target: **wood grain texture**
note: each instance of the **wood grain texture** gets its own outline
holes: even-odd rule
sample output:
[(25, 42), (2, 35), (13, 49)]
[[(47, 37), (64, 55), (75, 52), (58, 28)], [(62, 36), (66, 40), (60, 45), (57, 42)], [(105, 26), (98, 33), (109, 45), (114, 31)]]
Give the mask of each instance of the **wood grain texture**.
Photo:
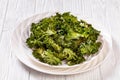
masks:
[(4, 22), (5, 24), (6, 14), (8, 9), (8, 5), (9, 1), (7, 0), (8, 1), (1, 0), (0, 3), (0, 19), (1, 17), (0, 22), (0, 40), (2, 35), (3, 30)]
[[(120, 4), (120, 0), (0, 0), (0, 80), (119, 80), (120, 78), (120, 71), (119, 73), (120, 68), (119, 66), (120, 60), (117, 59), (120, 59), (120, 44), (119, 46), (120, 39), (119, 35), (120, 33), (119, 29), (120, 29)], [(36, 14), (46, 12), (51, 12), (54, 11), (69, 11), (73, 12), (78, 13), (92, 19), (96, 20), (102, 24), (101, 29), (103, 29), (113, 36), (113, 49), (115, 49), (114, 52), (115, 54), (110, 57), (109, 58), (103, 65), (90, 71), (86, 72), (82, 74), (71, 75), (67, 76), (59, 76), (46, 74), (35, 71), (27, 67), (17, 60), (17, 59), (14, 54), (12, 54), (11, 46), (10, 41), (13, 30), (16, 28), (19, 23), (28, 17), (33, 15)], [(106, 72), (106, 69), (109, 69), (107, 70), (112, 72)], [(113, 61), (111, 63), (111, 57)], [(106, 65), (110, 67), (109, 68), (107, 67), (106, 66)]]
[[(4, 13), (5, 17), (3, 20), (3, 24), (1, 28), (2, 29), (1, 33), (2, 35), (0, 37), (1, 37), (0, 46), (1, 50), (0, 53), (1, 55), (0, 60), (0, 64), (2, 64), (0, 68), (0, 80), (22, 80), (26, 79), (24, 80), (29, 80), (29, 70), (26, 70), (26, 67), (19, 62), (16, 58), (14, 54), (12, 54), (10, 42), (11, 37), (13, 28), (15, 28), (18, 24), (21, 21), (34, 13), (34, 6), (36, 5), (33, 5), (34, 1), (29, 2), (31, 1), (21, 0), (9, 0), (11, 1), (6, 0), (2, 0), (2, 1), (6, 1), (7, 2), (6, 5), (6, 10), (8, 10)], [(2, 9), (4, 10), (4, 5), (3, 7), (0, 12), (2, 12)], [(3, 3), (4, 2), (0, 3), (3, 4)]]

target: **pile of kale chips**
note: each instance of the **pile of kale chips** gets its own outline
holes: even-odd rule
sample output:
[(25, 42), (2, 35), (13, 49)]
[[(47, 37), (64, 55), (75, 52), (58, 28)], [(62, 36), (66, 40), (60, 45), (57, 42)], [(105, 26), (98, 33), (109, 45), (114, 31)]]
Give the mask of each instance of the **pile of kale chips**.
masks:
[(95, 54), (99, 49), (101, 45), (101, 42), (98, 42), (97, 40), (101, 32), (93, 28), (91, 24), (89, 24), (83, 20), (78, 20), (77, 17), (76, 17), (68, 12), (66, 12), (62, 14), (60, 13), (56, 13), (56, 15), (50, 17), (44, 18), (37, 23), (32, 23), (31, 26), (30, 32), (31, 31), (29, 38), (26, 41), (27, 45), (34, 51), (32, 53), (34, 57), (38, 59), (39, 61), (52, 65), (61, 65), (63, 60), (65, 61), (67, 65), (73, 65), (81, 63), (85, 61), (85, 57), (83, 56), (89, 56)]

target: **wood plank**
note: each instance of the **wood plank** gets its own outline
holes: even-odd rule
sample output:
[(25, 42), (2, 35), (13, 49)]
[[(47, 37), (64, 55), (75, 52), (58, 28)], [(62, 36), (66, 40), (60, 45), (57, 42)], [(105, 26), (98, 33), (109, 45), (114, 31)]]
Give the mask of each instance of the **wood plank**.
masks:
[(13, 53), (12, 55), (10, 42), (11, 36), (11, 32), (9, 31), (6, 32), (3, 32), (2, 39), (1, 38), (0, 49), (3, 51), (0, 51), (1, 55), (0, 58), (1, 67), (0, 65), (0, 80), (15, 80), (13, 79), (18, 80), (25, 80), (23, 79), (27, 80), (28, 80), (29, 73), (28, 75), (29, 71), (25, 70), (25, 69), (21, 64), (16, 58), (14, 55)]
[[(11, 0), (8, 8), (8, 14), (6, 14), (7, 19), (5, 20), (6, 22), (4, 26), (4, 29), (5, 31), (15, 29), (13, 28), (17, 27), (17, 25), (25, 19), (33, 15), (34, 14), (35, 2), (36, 1), (30, 0)], [(15, 3), (17, 4), (12, 4)]]
[(106, 21), (106, 26), (110, 27), (111, 29), (110, 28), (110, 33), (112, 36), (113, 41), (113, 45), (114, 53), (110, 56), (108, 58), (104, 64), (104, 65), (101, 66), (102, 70), (101, 68), (101, 74), (102, 72), (103, 79), (108, 80), (118, 80), (120, 79), (119, 75), (120, 76), (119, 70), (120, 70), (118, 63), (119, 64), (120, 64), (120, 60), (119, 62), (120, 56), (120, 49), (119, 51), (120, 45), (117, 43), (119, 43), (120, 37), (118, 36), (120, 33), (119, 29), (120, 21), (119, 23), (120, 19), (120, 14), (119, 16), (120, 12), (120, 1), (118, 0), (113, 0), (109, 1), (105, 0), (104, 2), (106, 3), (106, 19), (105, 23)]
[[(1, 0), (0, 3), (0, 41), (1, 43), (2, 34), (1, 34), (3, 30), (3, 27), (6, 15), (8, 6), (8, 1), (6, 0)], [(3, 66), (5, 61), (4, 60), (3, 51), (1, 51), (2, 49), (1, 47), (0, 53), (1, 57), (0, 55), (0, 65), (1, 63), (0, 70), (0, 79), (3, 80), (1, 79), (6, 79), (7, 71), (9, 71), (7, 69), (9, 68), (3, 69)], [(4, 71), (5, 69), (6, 71), (6, 72)], [(6, 67), (6, 66), (5, 65), (5, 67)]]
[(7, 0), (1, 0), (0, 3), (0, 40), (1, 38), (1, 34), (2, 36), (1, 32), (2, 33), (5, 20), (6, 16), (6, 15), (8, 8), (9, 1)]
[(8, 4), (8, 0), (0, 0), (0, 31), (2, 30), (1, 27), (2, 28), (5, 16), (5, 15), (7, 11)]
[[(11, 35), (13, 30), (18, 24), (19, 23), (24, 19), (30, 16), (34, 13), (34, 5), (35, 1), (31, 0), (10, 0), (10, 2), (9, 2), (7, 11), (5, 20), (4, 21), (4, 25), (2, 29), (3, 29), (2, 32), (3, 30), (1, 37), (0, 47), (2, 50), (0, 52), (1, 56), (0, 57), (0, 62), (2, 65), (0, 67), (0, 80), (29, 80), (29, 68), (28, 68), (19, 62), (15, 56), (11, 51), (11, 47), (10, 43)], [(3, 0), (6, 1), (8, 0)], [(1, 2), (0, 4), (2, 4)], [(0, 11), (2, 11), (1, 9)]]

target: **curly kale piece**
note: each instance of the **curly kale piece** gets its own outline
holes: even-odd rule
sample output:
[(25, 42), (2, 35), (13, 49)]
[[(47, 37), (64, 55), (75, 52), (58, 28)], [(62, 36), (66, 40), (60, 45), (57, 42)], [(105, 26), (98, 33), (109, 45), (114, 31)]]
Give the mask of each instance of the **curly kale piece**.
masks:
[(46, 37), (45, 38), (43, 42), (46, 46), (48, 48), (53, 48), (55, 51), (60, 52), (62, 49), (62, 47), (55, 43), (55, 42), (52, 38)]
[(101, 42), (98, 42), (88, 41), (86, 42), (81, 44), (79, 48), (78, 47), (78, 52), (79, 52), (84, 55), (88, 55), (95, 54), (97, 52), (98, 52), (100, 45), (101, 47)]
[(65, 22), (69, 23), (72, 22), (73, 23), (78, 22), (77, 17), (74, 16), (69, 13), (71, 12), (66, 12), (62, 14), (63, 20), (64, 18)]
[(71, 60), (66, 63), (70, 66), (81, 63), (85, 61), (85, 58), (82, 56), (77, 56), (76, 60)]
[(45, 51), (44, 49), (40, 48), (35, 50), (34, 49), (33, 53), (32, 53), (34, 57), (41, 61), (45, 63), (47, 63), (51, 65), (57, 65), (61, 64), (61, 60), (58, 58), (54, 56), (54, 52), (50, 51), (52, 50), (47, 50)]
[(72, 29), (69, 29), (66, 36), (65, 37), (66, 40), (68, 41), (74, 39), (80, 39), (78, 38), (82, 35), (78, 33), (73, 31)]
[(86, 42), (86, 39), (81, 37), (80, 38), (76, 40), (72, 40), (71, 43), (72, 43), (69, 48), (70, 48), (75, 52), (76, 52), (81, 43)]
[(26, 40), (27, 45), (31, 48), (38, 48), (43, 46), (43, 42), (38, 39), (35, 39), (35, 38), (31, 36), (31, 37)]
[(42, 55), (43, 59), (44, 62), (49, 64), (52, 65), (57, 65), (61, 64), (61, 60), (55, 56), (54, 55), (53, 53), (55, 53), (50, 50), (46, 50), (48, 51), (44, 51)]
[(98, 31), (91, 26), (90, 26), (86, 28), (84, 28), (84, 33), (83, 31), (82, 36), (88, 39), (89, 40), (91, 40), (95, 42), (97, 39), (100, 33), (100, 31)]
[(42, 55), (44, 51), (44, 48), (39, 48), (35, 50), (33, 50), (33, 53), (32, 53), (34, 57), (41, 61), (43, 61)]
[(66, 56), (63, 52), (59, 52), (61, 53), (54, 53), (55, 56), (61, 60), (65, 60)]
[(85, 61), (84, 57), (83, 56), (79, 56), (74, 52), (70, 49), (69, 48), (65, 48), (63, 51), (64, 56), (65, 55), (67, 62), (67, 63), (69, 66), (81, 63), (81, 62)]
[(72, 49), (66, 48), (63, 50), (63, 54), (67, 55), (65, 56), (67, 60), (76, 60), (77, 55), (76, 54), (76, 53), (71, 50)]

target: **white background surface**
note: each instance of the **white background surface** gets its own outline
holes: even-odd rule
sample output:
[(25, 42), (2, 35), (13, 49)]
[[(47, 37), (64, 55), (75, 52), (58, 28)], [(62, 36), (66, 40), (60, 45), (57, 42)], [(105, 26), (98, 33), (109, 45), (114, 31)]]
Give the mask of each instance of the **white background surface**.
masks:
[[(0, 80), (120, 80), (120, 50), (119, 52), (120, 46), (120, 0), (0, 0)], [(38, 72), (33, 70), (29, 68), (24, 65), (16, 58), (11, 49), (10, 41), (14, 28), (18, 26), (17, 25), (25, 19), (35, 14), (39, 13), (48, 12), (48, 11), (52, 12), (53, 11), (71, 11), (85, 16), (89, 18), (92, 18), (103, 25), (101, 28), (108, 32), (111, 36), (112, 35), (113, 40), (113, 44), (114, 54), (108, 58), (106, 62), (104, 62), (104, 64), (93, 70), (80, 74), (65, 76), (61, 76), (51, 75), (43, 73)]]

